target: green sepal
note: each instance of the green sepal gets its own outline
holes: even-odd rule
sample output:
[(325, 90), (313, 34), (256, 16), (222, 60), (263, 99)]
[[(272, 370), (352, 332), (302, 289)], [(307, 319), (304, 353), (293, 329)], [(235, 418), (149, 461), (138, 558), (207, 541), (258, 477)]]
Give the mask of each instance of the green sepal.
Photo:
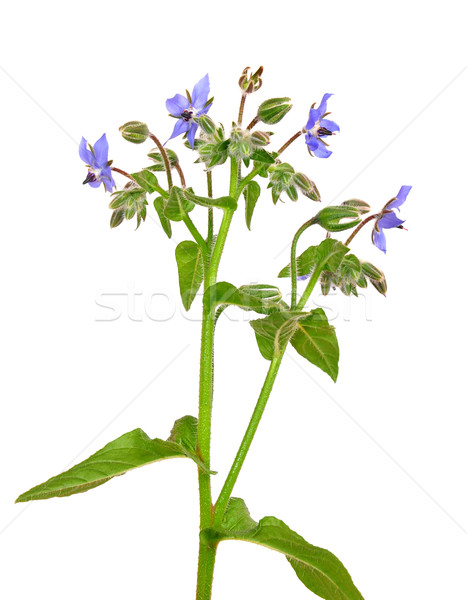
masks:
[(115, 228), (119, 226), (123, 221), (125, 216), (125, 211), (121, 209), (118, 209), (114, 210), (111, 216), (110, 222), (110, 226), (111, 228)]
[[(164, 160), (161, 153), (155, 149), (149, 153), (148, 152), (148, 157), (156, 163), (147, 168), (150, 170), (153, 171), (165, 171), (165, 165)], [(173, 150), (169, 149), (165, 149), (169, 162), (171, 168), (173, 168), (179, 161), (177, 154)]]
[(134, 173), (130, 176), (137, 182), (139, 186), (149, 193), (153, 193), (160, 188), (157, 178), (152, 172), (144, 168), (141, 172)]
[(239, 498), (231, 498), (227, 507), (221, 526), (203, 529), (200, 534), (201, 541), (205, 544), (215, 546), (223, 540), (234, 540), (251, 542), (282, 553), (286, 558), (305, 587), (324, 600), (363, 600), (363, 597), (355, 586), (350, 575), (344, 566), (336, 556), (327, 550), (314, 546), (288, 527), (283, 521), (271, 516), (265, 517), (258, 522), (253, 520), (243, 500)]
[(206, 310), (213, 311), (217, 306), (234, 305), (248, 311), (254, 311), (260, 314), (268, 315), (282, 308), (280, 303), (282, 296), (281, 292), (277, 287), (263, 284), (247, 285), (237, 288), (233, 285), (227, 282), (218, 282), (207, 289), (203, 297), (203, 304)]
[(170, 238), (172, 237), (172, 232), (171, 223), (169, 219), (165, 216), (166, 201), (160, 195), (154, 199), (153, 205), (157, 213), (162, 227), (167, 236)]
[(173, 185), (165, 209), (165, 215), (169, 220), (176, 221), (182, 221), (185, 215), (195, 208), (195, 204), (186, 197), (185, 192), (182, 188)]
[(204, 268), (201, 249), (195, 241), (183, 241), (177, 245), (175, 253), (178, 269), (180, 292), (184, 308), (188, 311), (200, 287), (204, 277)]
[(15, 502), (21, 502), (67, 496), (78, 493), (82, 493), (105, 483), (114, 477), (125, 473), (133, 469), (162, 460), (177, 457), (189, 457), (205, 472), (209, 472), (196, 454), (197, 420), (189, 415), (175, 422), (174, 427), (168, 440), (150, 439), (145, 432), (138, 428), (123, 435), (108, 444), (87, 459), (61, 474), (52, 478), (20, 495)]
[(243, 194), (245, 198), (245, 217), (247, 228), (251, 231), (251, 222), (253, 214), (256, 204), (261, 192), (261, 188), (257, 181), (250, 181), (243, 190)]
[(269, 124), (275, 124), (282, 120), (287, 113), (291, 110), (292, 106), (291, 99), (287, 97), (283, 97), (281, 98), (272, 98), (265, 101), (259, 106), (257, 114), (258, 118), (264, 123)]
[[(333, 272), (337, 271), (346, 253), (350, 250), (341, 242), (332, 238), (326, 238), (317, 246), (311, 246), (306, 250), (296, 259), (297, 269), (297, 275), (302, 276), (310, 274), (318, 268), (324, 270)], [(291, 277), (290, 267), (290, 263), (286, 267), (282, 269), (278, 275), (279, 278), (287, 277)]]
[(188, 189), (184, 191), (186, 200), (204, 207), (215, 207), (220, 208), (226, 210), (236, 210), (237, 206), (237, 201), (233, 198), (229, 196), (226, 196), (218, 198), (210, 198), (198, 196), (193, 193)]

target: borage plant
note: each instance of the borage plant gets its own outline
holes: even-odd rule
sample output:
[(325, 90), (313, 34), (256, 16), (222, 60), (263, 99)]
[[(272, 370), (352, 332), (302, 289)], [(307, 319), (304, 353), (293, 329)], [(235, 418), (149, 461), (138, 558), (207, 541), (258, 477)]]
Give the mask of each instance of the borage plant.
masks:
[[(358, 288), (366, 288), (369, 282), (383, 295), (386, 291), (386, 278), (378, 268), (350, 253), (349, 244), (365, 224), (373, 221), (372, 241), (381, 251), (386, 251), (385, 229), (401, 228), (403, 222), (395, 214), (407, 197), (411, 186), (406, 186), (378, 212), (362, 218), (371, 210), (366, 202), (354, 199), (320, 210), (296, 232), (291, 245), (290, 262), (278, 275), (291, 280), (291, 302), (288, 306), (277, 287), (270, 285), (234, 285), (216, 278), (231, 223), (242, 195), (245, 202), (246, 226), (250, 228), (252, 216), (261, 191), (257, 178), (267, 179), (274, 204), (285, 194), (294, 202), (300, 193), (315, 202), (320, 200), (318, 189), (311, 179), (280, 159), (288, 146), (303, 135), (308, 152), (321, 159), (331, 156), (327, 141), (340, 129), (338, 125), (327, 117), (327, 103), (332, 94), (325, 94), (317, 108), (311, 107), (306, 124), (276, 151), (268, 151), (271, 132), (255, 129), (259, 123), (269, 126), (278, 123), (291, 109), (290, 98), (274, 98), (262, 102), (249, 126), (243, 127), (243, 112), (247, 97), (261, 87), (262, 67), (253, 73), (247, 67), (240, 77), (241, 98), (239, 112), (229, 134), (207, 114), (213, 103), (207, 74), (185, 96), (177, 94), (165, 102), (168, 111), (176, 120), (171, 139), (184, 134), (186, 147), (193, 149), (207, 176), (207, 196), (201, 196), (187, 185), (176, 153), (166, 148), (143, 122), (128, 122), (120, 128), (124, 139), (137, 144), (152, 140), (157, 147), (148, 154), (151, 164), (131, 175), (108, 160), (108, 145), (105, 134), (92, 146), (83, 138), (78, 153), (89, 169), (84, 183), (112, 192), (115, 186), (112, 171), (130, 180), (111, 196), (111, 228), (136, 217), (137, 229), (146, 218), (149, 195), (166, 235), (171, 238), (173, 223), (184, 222), (193, 239), (181, 242), (175, 252), (183, 307), (189, 310), (200, 286), (204, 284), (198, 418), (186, 415), (176, 421), (167, 440), (149, 438), (141, 429), (136, 429), (117, 438), (83, 462), (20, 495), (18, 502), (66, 496), (94, 488), (134, 468), (172, 457), (187, 457), (197, 465), (199, 480), (200, 524), (197, 600), (208, 600), (211, 595), (216, 550), (220, 542), (231, 539), (253, 542), (283, 553), (299, 578), (310, 591), (327, 600), (355, 600), (363, 598), (342, 563), (329, 551), (313, 546), (275, 517), (265, 517), (258, 522), (252, 519), (243, 500), (231, 495), (263, 414), (286, 349), (289, 344), (302, 356), (337, 381), (339, 350), (335, 331), (321, 308), (307, 309), (307, 301), (318, 282), (324, 295), (336, 287), (344, 294), (358, 296)], [(210, 446), (213, 393), (213, 345), (216, 322), (231, 304), (261, 316), (250, 321), (261, 354), (270, 364), (260, 395), (242, 441), (218, 498), (212, 499)], [(230, 164), (230, 183), (225, 195), (214, 199), (212, 192), (212, 171), (229, 160)], [(314, 224), (327, 231), (322, 242), (297, 255), (297, 245), (302, 234)], [(188, 213), (199, 207), (207, 212), (207, 229), (201, 234)], [(345, 243), (330, 235), (354, 229)], [(222, 222), (215, 233), (214, 210), (222, 212)], [(301, 296), (296, 292), (299, 279), (308, 281)], [(168, 185), (160, 185), (157, 175), (161, 171)], [(180, 182), (174, 185), (174, 170)]]

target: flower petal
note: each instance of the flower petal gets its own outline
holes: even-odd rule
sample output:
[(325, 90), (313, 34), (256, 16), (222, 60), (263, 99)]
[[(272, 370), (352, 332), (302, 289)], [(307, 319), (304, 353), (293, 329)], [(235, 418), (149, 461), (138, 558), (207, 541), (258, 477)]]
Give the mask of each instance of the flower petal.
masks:
[(405, 221), (400, 219), (396, 216), (394, 212), (384, 214), (381, 218), (378, 219), (378, 226), (381, 230), (382, 228), (386, 229), (390, 229), (402, 225)]
[(390, 201), (384, 208), (390, 209), (399, 208), (406, 200), (408, 194), (413, 187), (405, 185), (401, 187), (397, 195), (394, 200)]
[(185, 133), (190, 127), (190, 123), (187, 121), (182, 120), (184, 119), (178, 119), (175, 125), (171, 136), (165, 143), (181, 134)]
[(312, 134), (308, 133), (306, 133), (305, 137), (305, 141), (310, 151), (314, 151), (318, 146), (318, 141)]
[(326, 119), (321, 119), (320, 124), (320, 126), (325, 128), (332, 132), (339, 132), (340, 128), (334, 121)]
[(379, 232), (374, 226), (372, 233), (372, 241), (375, 246), (385, 253), (386, 253), (386, 240), (384, 232), (382, 229)]
[(327, 112), (327, 100), (334, 94), (330, 93), (325, 93), (317, 110), (320, 118)]
[(311, 276), (311, 272), (310, 274), (299, 276), (297, 276), (297, 280), (301, 280), (301, 281), (309, 279)]
[(309, 118), (305, 127), (306, 130), (309, 131), (311, 130), (319, 119), (319, 114), (317, 109), (311, 108), (310, 107)]
[(212, 106), (213, 103), (211, 102), (210, 104), (202, 108), (198, 111), (198, 116), (205, 114), (209, 111)]
[(186, 97), (180, 94), (176, 94), (173, 98), (167, 99), (166, 103), (166, 107), (169, 113), (175, 116), (180, 116), (182, 112), (190, 107), (190, 103)]
[(94, 161), (94, 157), (91, 151), (88, 149), (87, 145), (87, 141), (83, 136), (82, 138), (79, 147), (79, 155), (82, 160), (88, 165), (93, 166)]
[(88, 182), (88, 185), (94, 188), (96, 188), (100, 186), (102, 182), (103, 181), (99, 179), (99, 180), (92, 181)]
[(104, 184), (106, 191), (111, 192), (116, 185), (112, 175), (111, 167), (109, 166), (104, 168), (101, 173), (100, 178)]
[(193, 89), (191, 96), (192, 102), (192, 106), (198, 110), (202, 108), (208, 99), (210, 90), (209, 75), (207, 74), (196, 83)]
[(197, 123), (193, 123), (189, 131), (188, 130), (187, 138), (193, 150), (194, 146), (194, 141), (198, 125)]
[(328, 158), (332, 153), (332, 151), (329, 151), (323, 143), (319, 140), (316, 141), (318, 141), (318, 145), (316, 149), (313, 152), (316, 157), (323, 158)]
[(105, 132), (95, 144), (93, 148), (94, 149), (95, 159), (96, 165), (100, 167), (100, 168), (105, 167), (108, 161), (108, 153), (109, 147)]

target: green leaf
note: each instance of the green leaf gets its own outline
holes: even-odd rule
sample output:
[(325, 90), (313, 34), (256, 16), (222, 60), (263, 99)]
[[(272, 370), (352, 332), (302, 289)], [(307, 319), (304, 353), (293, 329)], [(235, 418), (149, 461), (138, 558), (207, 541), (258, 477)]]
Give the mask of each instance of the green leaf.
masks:
[(253, 153), (248, 157), (251, 159), (255, 161), (256, 162), (268, 164), (272, 164), (275, 162), (275, 158), (272, 156), (273, 155), (264, 149), (260, 148), (253, 151)]
[(319, 308), (312, 311), (306, 316), (297, 320), (296, 330), (291, 340), (291, 344), (299, 354), (328, 374), (335, 382), (338, 374), (339, 348), (334, 326), (330, 326), (324, 310)]
[(147, 192), (152, 193), (159, 189), (160, 189), (157, 178), (151, 171), (145, 169), (139, 172), (134, 173), (130, 176), (138, 183), (138, 185), (142, 188)]
[(202, 255), (201, 250), (196, 242), (192, 241), (184, 241), (177, 245), (175, 252), (178, 268), (179, 280), (179, 284), (182, 301), (184, 306), (188, 312), (203, 280), (204, 274)]
[(187, 189), (185, 192), (185, 197), (191, 202), (199, 205), (205, 207), (215, 207), (219, 208), (224, 209), (236, 210), (237, 206), (237, 201), (233, 198), (229, 196), (226, 196), (218, 198), (210, 198), (198, 196), (194, 194), (194, 193)]
[(261, 192), (261, 188), (259, 184), (255, 181), (250, 181), (244, 189), (243, 194), (245, 198), (245, 216), (247, 228), (250, 230), (251, 228), (251, 221), (252, 217), (256, 204)]
[(169, 198), (166, 205), (165, 212), (165, 216), (172, 221), (182, 221), (185, 215), (189, 212), (194, 209), (194, 203), (188, 200), (186, 197), (183, 189), (175, 186), (173, 186), (170, 192)]
[(165, 212), (166, 202), (161, 196), (154, 198), (154, 206), (157, 213), (159, 217), (161, 225), (164, 231), (170, 239), (172, 235), (172, 230), (170, 220), (166, 217)]
[[(152, 171), (165, 171), (165, 164), (162, 155), (155, 149), (149, 153), (148, 152), (148, 157), (156, 163), (147, 168)], [(171, 168), (172, 168), (179, 162), (177, 154), (172, 150), (167, 148), (165, 149)]]
[(239, 289), (227, 282), (218, 282), (207, 289), (203, 297), (203, 303), (206, 309), (211, 311), (220, 305), (234, 305), (246, 310), (251, 310), (261, 314), (269, 314), (280, 309), (281, 292), (277, 287), (262, 284), (241, 286)]
[(297, 330), (297, 324), (299, 319), (307, 315), (308, 313), (283, 311), (276, 312), (265, 318), (251, 321), (250, 324), (254, 329), (259, 349), (263, 357), (267, 360), (271, 360), (275, 357), (279, 356), (294, 334)]
[(291, 529), (282, 521), (274, 517), (265, 517), (257, 523), (251, 517), (243, 500), (238, 498), (231, 498), (223, 520), (222, 526), (218, 528), (208, 528), (201, 531), (201, 539), (207, 543), (215, 544), (223, 540), (237, 540), (255, 543), (284, 554), (300, 580), (309, 590), (325, 600), (363, 600), (362, 596), (355, 586), (348, 572), (338, 558), (329, 551), (312, 545)]
[(136, 468), (162, 460), (177, 457), (189, 457), (203, 470), (207, 473), (207, 469), (195, 453), (197, 430), (197, 420), (190, 416), (186, 416), (176, 422), (168, 440), (150, 439), (145, 432), (140, 429), (136, 429), (121, 436), (108, 444), (90, 457), (63, 473), (54, 477), (22, 494), (17, 498), (16, 502), (21, 502), (67, 496), (89, 490), (105, 483), (114, 477)]
[[(296, 260), (297, 266), (297, 276), (307, 275), (318, 269), (333, 272), (337, 271), (345, 255), (350, 250), (346, 246), (339, 241), (331, 238), (326, 238), (317, 246), (311, 246), (300, 255)], [(278, 277), (290, 277), (290, 263), (279, 273)]]

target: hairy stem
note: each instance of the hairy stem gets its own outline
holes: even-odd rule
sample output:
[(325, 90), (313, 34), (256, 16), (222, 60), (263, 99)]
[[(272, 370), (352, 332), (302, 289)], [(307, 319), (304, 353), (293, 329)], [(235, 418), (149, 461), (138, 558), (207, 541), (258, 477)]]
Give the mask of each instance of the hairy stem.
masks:
[(301, 226), (295, 235), (292, 242), (291, 249), (291, 261), (290, 265), (291, 275), (291, 309), (295, 309), (297, 300), (297, 275), (296, 252), (297, 244), (300, 237), (304, 231), (317, 222), (315, 217), (314, 217), (308, 221)]
[[(214, 221), (213, 209), (211, 206), (208, 210), (208, 245), (210, 249), (213, 237)], [(209, 169), (206, 174), (207, 176), (207, 185), (208, 197), (211, 198), (213, 197), (212, 182), (212, 173)]]
[(250, 447), (262, 417), (280, 366), (285, 351), (285, 347), (280, 355), (273, 358), (252, 416), (231, 468), (216, 503), (213, 521), (214, 526), (220, 525), (233, 489)]
[(211, 598), (214, 568), (216, 552), (217, 548), (205, 545), (200, 539), (198, 565), (198, 575), (196, 600), (210, 600)]
[(113, 171), (125, 176), (126, 177), (133, 181), (135, 181), (133, 177), (127, 172), (121, 169), (112, 166), (111, 169)]
[(246, 94), (242, 94), (239, 110), (237, 122), (238, 126), (240, 126), (242, 125), (243, 115), (246, 98), (247, 95)]
[(297, 139), (303, 134), (303, 130), (300, 130), (291, 137), (278, 151), (278, 156)]
[(247, 130), (251, 130), (259, 121), (259, 117), (257, 116), (255, 116), (252, 120), (247, 127)]
[(178, 162), (174, 164), (175, 168), (176, 169), (180, 179), (182, 187), (184, 188), (186, 187), (186, 183), (183, 171), (179, 163)]
[(159, 140), (154, 134), (150, 133), (149, 136), (156, 144), (162, 157), (164, 162), (169, 190), (170, 191), (173, 186), (172, 176), (171, 171), (170, 162), (167, 154), (164, 147)]
[(358, 225), (346, 241), (344, 246), (348, 246), (357, 234), (367, 223), (376, 218), (379, 216), (379, 213), (375, 214), (373, 214), (368, 217)]

